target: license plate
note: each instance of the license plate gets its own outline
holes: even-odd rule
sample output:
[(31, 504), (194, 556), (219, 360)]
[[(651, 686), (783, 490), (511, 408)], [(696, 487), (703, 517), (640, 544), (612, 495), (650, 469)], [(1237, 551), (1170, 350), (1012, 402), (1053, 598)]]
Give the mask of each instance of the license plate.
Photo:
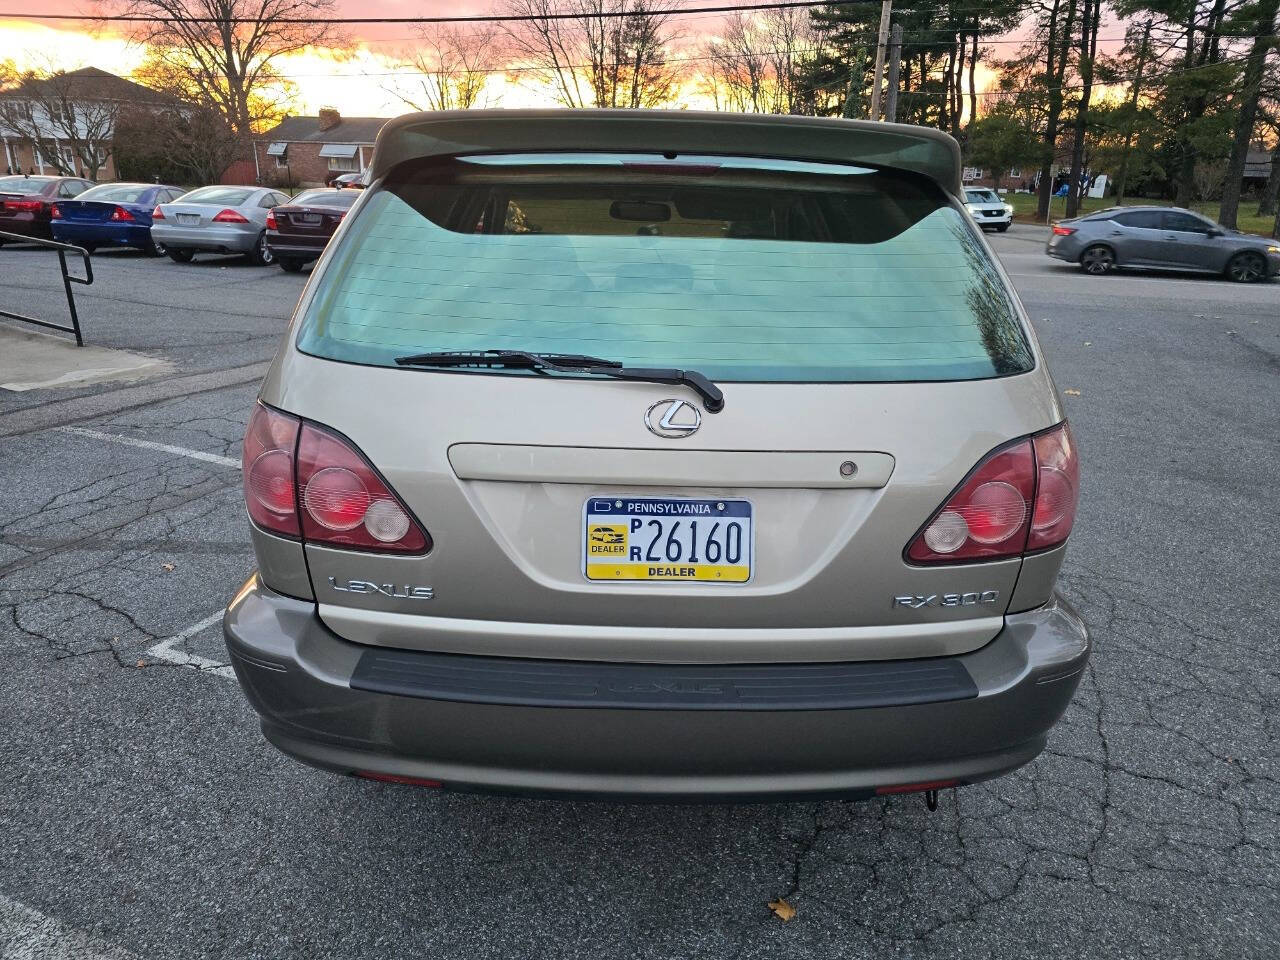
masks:
[(312, 226), (321, 224), (322, 219), (321, 215), (317, 214), (303, 214), (299, 215), (295, 215), (292, 219), (302, 225), (307, 225)]
[(198, 225), (200, 222), (200, 215), (196, 214), (177, 214), (177, 222), (182, 225)]
[(588, 581), (698, 582), (745, 583), (751, 579), (754, 541), (752, 504), (747, 500), (674, 498), (598, 497), (586, 501), (583, 517), (583, 570)]

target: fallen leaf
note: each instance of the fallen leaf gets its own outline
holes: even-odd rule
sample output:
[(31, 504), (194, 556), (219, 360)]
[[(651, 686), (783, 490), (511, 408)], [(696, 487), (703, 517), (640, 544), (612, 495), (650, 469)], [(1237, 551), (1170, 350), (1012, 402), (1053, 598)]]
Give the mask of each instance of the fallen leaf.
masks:
[(1064, 389), (1063, 394), (1069, 396), (1081, 396), (1081, 391), (1074, 389)]
[(787, 900), (781, 898), (777, 900), (769, 902), (768, 907), (783, 922), (788, 922), (794, 918), (797, 912), (795, 907), (790, 904)]
[(162, 565), (162, 569), (166, 572), (171, 572), (175, 570), (175, 564), (171, 563), (166, 563)]
[(140, 660), (136, 663), (138, 668), (145, 668), (149, 663), (145, 660)]

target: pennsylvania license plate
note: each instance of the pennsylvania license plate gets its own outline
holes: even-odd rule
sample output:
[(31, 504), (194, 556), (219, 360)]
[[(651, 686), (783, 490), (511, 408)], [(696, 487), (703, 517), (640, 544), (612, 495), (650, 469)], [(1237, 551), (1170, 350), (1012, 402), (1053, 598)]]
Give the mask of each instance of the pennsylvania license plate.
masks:
[(745, 583), (751, 579), (753, 555), (753, 512), (751, 503), (745, 500), (623, 497), (589, 499), (585, 505), (583, 535), (583, 567), (586, 578), (593, 581), (663, 581)]

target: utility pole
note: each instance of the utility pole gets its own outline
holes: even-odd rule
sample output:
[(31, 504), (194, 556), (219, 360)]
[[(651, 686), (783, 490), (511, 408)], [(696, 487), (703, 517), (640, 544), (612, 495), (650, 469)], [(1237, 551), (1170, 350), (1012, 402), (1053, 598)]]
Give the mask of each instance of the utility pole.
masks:
[(869, 119), (874, 121), (880, 119), (881, 90), (884, 74), (885, 56), (889, 30), (892, 6), (892, 0), (882, 0), (882, 7), (874, 71), (874, 80), (872, 89)]
[(886, 122), (896, 122), (897, 104), (899, 88), (899, 79), (901, 60), (902, 28), (901, 23), (893, 23), (891, 30), (888, 54), (888, 87), (886, 96), (885, 117)]

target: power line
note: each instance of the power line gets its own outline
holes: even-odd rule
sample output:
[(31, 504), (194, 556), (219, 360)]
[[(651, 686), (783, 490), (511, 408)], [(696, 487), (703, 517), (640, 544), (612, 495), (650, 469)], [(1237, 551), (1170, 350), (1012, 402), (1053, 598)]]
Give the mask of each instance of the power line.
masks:
[[(638, 15), (633, 9), (584, 13), (580, 11), (539, 14), (486, 14), (451, 16), (409, 17), (236, 17), (162, 16), (147, 14), (114, 14), (92, 15), (16, 12), (0, 12), (0, 19), (95, 22), (211, 24), (240, 26), (265, 23), (374, 25), (383, 24), (470, 24), (593, 19), (623, 19)], [(665, 18), (673, 16), (692, 16), (723, 13), (745, 13), (774, 10), (857, 7), (873, 8), (877, 0), (772, 0), (772, 2), (681, 7), (650, 11), (646, 15)], [(989, 13), (988, 6), (944, 8), (945, 14)], [(938, 12), (935, 7), (901, 8), (899, 13)], [(956, 30), (964, 29), (962, 24), (957, 24)]]
[[(0, 12), (0, 18), (61, 21), (77, 21), (247, 25), (266, 23), (305, 24), (349, 24), (354, 25), (401, 24), (498, 23), (587, 19), (624, 19), (637, 15), (632, 9), (586, 13), (579, 12), (559, 12), (513, 15), (495, 14), (425, 17), (269, 17), (234, 17), (160, 16), (139, 14), (93, 15)], [(699, 14), (748, 12), (771, 10), (851, 6), (870, 6), (875, 0), (840, 0), (834, 4), (829, 0), (776, 0), (772, 2), (749, 4), (726, 4), (696, 7), (679, 7), (651, 13), (656, 16), (678, 16)]]
[[(443, 76), (458, 76), (470, 73), (482, 73), (494, 75), (547, 72), (552, 68), (541, 66), (517, 66), (490, 67), (474, 70), (423, 70), (362, 71), (352, 74), (316, 73), (290, 73), (286, 79), (308, 79), (332, 77), (349, 79), (387, 77), (432, 78)], [(1245, 62), (1248, 58), (1248, 53), (1213, 63), (1174, 68), (1160, 73), (1143, 75), (1143, 80), (1155, 80)], [(1007, 90), (989, 90), (977, 92), (978, 97), (1012, 97), (1022, 93), (1068, 92), (1083, 89), (1081, 84), (1054, 86), (1031, 86)], [(819, 48), (801, 48), (792, 51), (780, 50), (741, 52), (732, 55), (741, 58), (754, 58), (814, 52)], [(700, 55), (684, 57), (670, 57), (654, 62), (654, 66), (713, 61), (718, 57)], [(1105, 82), (1104, 86), (1118, 86), (1133, 81), (1136, 76), (1126, 76)], [(564, 64), (561, 69), (571, 71), (592, 69), (592, 64)], [(921, 90), (903, 91), (907, 95), (921, 95)], [(925, 94), (930, 96), (937, 95), (939, 91)]]

